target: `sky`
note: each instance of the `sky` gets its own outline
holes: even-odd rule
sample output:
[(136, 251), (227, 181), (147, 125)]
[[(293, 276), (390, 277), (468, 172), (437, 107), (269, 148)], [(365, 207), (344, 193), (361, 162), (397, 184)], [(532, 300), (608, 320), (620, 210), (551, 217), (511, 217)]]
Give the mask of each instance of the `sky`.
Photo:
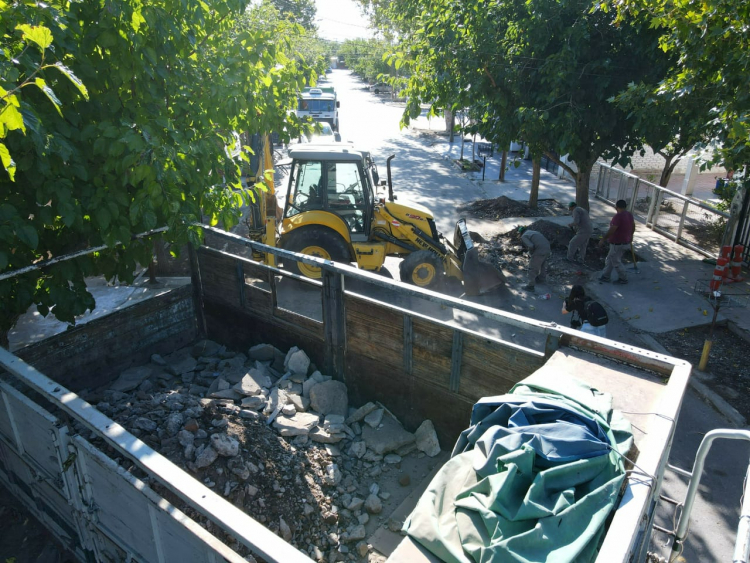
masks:
[(359, 5), (353, 0), (315, 0), (317, 11), (316, 23), (319, 30), (319, 36), (324, 39), (343, 41), (350, 39), (372, 37), (372, 32), (368, 27), (368, 21), (362, 16)]

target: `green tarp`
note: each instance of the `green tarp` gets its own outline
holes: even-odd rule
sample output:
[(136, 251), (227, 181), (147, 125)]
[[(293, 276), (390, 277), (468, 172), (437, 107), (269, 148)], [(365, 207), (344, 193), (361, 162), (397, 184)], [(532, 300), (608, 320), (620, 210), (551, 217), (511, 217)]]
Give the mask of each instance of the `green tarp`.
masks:
[(617, 501), (625, 475), (621, 457), (614, 449), (625, 454), (632, 443), (631, 427), (612, 407), (611, 397), (570, 378), (551, 377), (534, 374), (518, 385), (507, 395), (482, 399), (474, 406), (470, 427), (461, 434), (451, 458), (433, 479), (404, 526), (408, 535), (447, 563), (560, 562), (588, 562), (594, 560), (603, 536), (605, 522)]

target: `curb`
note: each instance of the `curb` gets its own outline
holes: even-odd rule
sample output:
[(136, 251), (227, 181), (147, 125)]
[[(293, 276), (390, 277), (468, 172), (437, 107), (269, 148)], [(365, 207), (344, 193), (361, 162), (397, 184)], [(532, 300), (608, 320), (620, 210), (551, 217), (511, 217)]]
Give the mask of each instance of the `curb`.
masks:
[[(739, 427), (745, 427), (747, 424), (745, 417), (741, 414), (722, 397), (699, 380), (701, 373), (693, 366), (691, 373), (689, 384), (699, 396), (712, 406), (712, 407), (733, 424)], [(656, 352), (671, 356), (668, 350), (664, 347), (649, 334), (641, 333), (639, 336), (647, 347)]]

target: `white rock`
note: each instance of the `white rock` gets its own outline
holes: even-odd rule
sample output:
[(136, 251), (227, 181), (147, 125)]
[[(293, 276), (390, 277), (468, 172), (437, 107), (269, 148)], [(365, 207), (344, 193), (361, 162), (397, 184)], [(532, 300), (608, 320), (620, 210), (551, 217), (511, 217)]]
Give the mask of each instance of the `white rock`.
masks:
[(396, 454), (387, 454), (384, 458), (384, 462), (387, 464), (396, 464), (401, 462), (402, 460), (401, 456), (400, 456)]
[(282, 413), (287, 416), (292, 416), (296, 414), (297, 410), (294, 404), (287, 404), (282, 407)]
[(381, 422), (384, 414), (384, 409), (377, 409), (368, 414), (364, 418), (364, 422), (373, 428), (377, 428)]
[(365, 455), (367, 448), (365, 442), (359, 441), (360, 442), (355, 442), (351, 445), (349, 450), (348, 455), (361, 459)]
[(287, 396), (288, 403), (293, 404), (295, 408), (298, 412), (303, 412), (307, 410), (310, 404), (309, 398), (299, 394), (295, 393), (289, 393)]
[(341, 481), (342, 477), (341, 472), (336, 464), (328, 464), (325, 469), (324, 481), (327, 485), (336, 486)]
[(260, 395), (255, 396), (247, 397), (242, 399), (241, 403), (241, 407), (247, 409), (255, 410), (259, 410), (266, 405), (266, 399)]
[(246, 396), (252, 396), (260, 394), (261, 390), (261, 385), (259, 385), (257, 381), (248, 374), (246, 374), (239, 383), (232, 388), (239, 393)]
[(280, 532), (283, 539), (289, 543), (292, 539), (292, 534), (291, 530), (287, 524), (284, 520), (283, 517), (279, 517), (279, 521)]
[(211, 446), (207, 446), (196, 456), (195, 463), (195, 468), (204, 468), (209, 466), (215, 462), (218, 457), (217, 453)]
[(383, 508), (382, 503), (379, 497), (374, 494), (370, 494), (365, 502), (365, 508), (369, 514), (377, 514), (381, 513)]
[(288, 436), (307, 435), (318, 424), (319, 416), (311, 413), (297, 413), (291, 417), (282, 417), (277, 419), (273, 424), (281, 436)]
[(437, 435), (435, 431), (433, 423), (429, 420), (425, 420), (415, 432), (416, 445), (418, 449), (430, 457), (434, 457), (440, 453), (440, 447)]
[(239, 443), (236, 439), (225, 434), (215, 434), (210, 437), (211, 446), (218, 454), (225, 457), (233, 457), (239, 455)]

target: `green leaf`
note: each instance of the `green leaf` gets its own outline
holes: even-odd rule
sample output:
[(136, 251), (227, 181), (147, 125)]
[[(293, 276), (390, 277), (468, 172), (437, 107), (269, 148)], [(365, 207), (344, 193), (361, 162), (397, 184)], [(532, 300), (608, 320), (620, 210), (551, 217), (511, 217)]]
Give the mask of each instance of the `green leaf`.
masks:
[(61, 102), (57, 97), (54, 92), (46, 83), (44, 79), (37, 77), (34, 82), (37, 87), (41, 90), (53, 104), (57, 111), (60, 116), (62, 116), (61, 106)]
[(52, 66), (65, 75), (76, 87), (86, 100), (90, 99), (89, 98), (88, 90), (81, 80), (73, 73), (73, 71), (66, 66), (62, 62), (57, 62)]
[(22, 115), (15, 105), (8, 104), (3, 107), (0, 113), (0, 134), (2, 134), (6, 131), (19, 130), (19, 129), (25, 133), (25, 128)]
[(31, 248), (36, 249), (39, 243), (38, 234), (36, 230), (33, 226), (29, 225), (23, 225), (15, 230), (15, 233), (19, 240)]
[(14, 179), (16, 168), (15, 163), (11, 157), (9, 151), (4, 143), (0, 143), (0, 159), (2, 162), (4, 168), (10, 177), (11, 181), (15, 181)]
[(43, 51), (49, 47), (52, 43), (53, 39), (51, 31), (47, 28), (43, 26), (33, 26), (26, 24), (21, 24), (15, 29), (22, 31), (22, 35), (25, 40), (33, 42)]
[(94, 212), (94, 216), (102, 231), (107, 230), (110, 224), (111, 220), (111, 216), (108, 210), (104, 207), (100, 205)]

